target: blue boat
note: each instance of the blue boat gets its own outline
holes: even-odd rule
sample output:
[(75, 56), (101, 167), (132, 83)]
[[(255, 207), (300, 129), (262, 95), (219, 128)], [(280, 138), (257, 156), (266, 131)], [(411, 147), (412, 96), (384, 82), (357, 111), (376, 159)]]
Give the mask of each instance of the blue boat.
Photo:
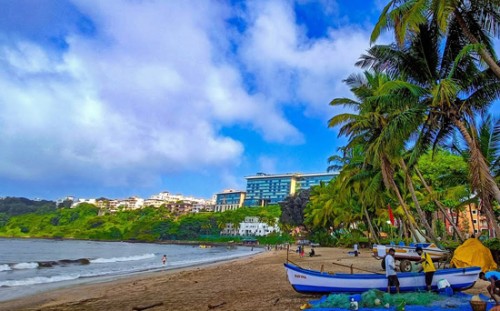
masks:
[[(385, 274), (356, 273), (352, 274), (339, 273), (331, 274), (331, 273), (305, 269), (289, 263), (284, 263), (289, 282), (296, 291), (300, 293), (361, 293), (371, 289), (387, 290), (387, 279)], [(447, 280), (453, 290), (458, 291), (464, 290), (472, 287), (475, 283), (481, 271), (481, 267), (468, 267), (464, 268), (456, 268), (437, 270), (433, 278), (432, 289), (437, 291), (439, 280)], [(422, 291), (426, 290), (425, 277), (425, 273), (408, 272), (398, 273), (398, 278), (400, 282), (400, 292)]]

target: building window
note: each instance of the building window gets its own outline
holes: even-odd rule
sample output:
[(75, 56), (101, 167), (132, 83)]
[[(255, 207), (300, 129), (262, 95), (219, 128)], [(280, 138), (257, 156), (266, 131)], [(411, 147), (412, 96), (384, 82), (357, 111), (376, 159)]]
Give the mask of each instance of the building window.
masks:
[(475, 218), (473, 221), (474, 224), (477, 224), (477, 220)]
[(475, 214), (473, 215), (477, 214), (477, 210), (473, 210), (472, 213), (473, 214)]

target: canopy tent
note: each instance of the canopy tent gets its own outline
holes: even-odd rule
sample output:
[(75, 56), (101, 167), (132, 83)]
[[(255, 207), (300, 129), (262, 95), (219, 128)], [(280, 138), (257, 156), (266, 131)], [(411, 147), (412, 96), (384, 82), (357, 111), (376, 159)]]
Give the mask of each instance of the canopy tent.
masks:
[(469, 238), (461, 245), (454, 251), (453, 257), (451, 261), (451, 265), (458, 268), (464, 267), (477, 266), (481, 267), (483, 272), (497, 269), (497, 265), (494, 260), (490, 250), (483, 245), (479, 239), (475, 238)]

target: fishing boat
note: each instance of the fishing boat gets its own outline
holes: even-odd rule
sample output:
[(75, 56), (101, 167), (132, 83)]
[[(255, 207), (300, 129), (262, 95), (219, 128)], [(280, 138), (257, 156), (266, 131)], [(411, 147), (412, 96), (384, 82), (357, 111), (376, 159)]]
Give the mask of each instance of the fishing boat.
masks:
[[(383, 291), (387, 291), (387, 279), (385, 274), (369, 273), (355, 273), (351, 274), (339, 273), (331, 274), (331, 273), (305, 269), (290, 263), (284, 263), (289, 282), (298, 293), (360, 293), (372, 289), (377, 289)], [(447, 280), (451, 288), (455, 291), (459, 291), (467, 289), (473, 286), (477, 279), (481, 271), (481, 267), (469, 267), (465, 268), (457, 268), (437, 270), (434, 275), (432, 285), (432, 290), (437, 290), (439, 280)], [(425, 277), (425, 273), (406, 272), (398, 273), (401, 292), (422, 291), (426, 290)]]
[[(383, 259), (388, 252), (391, 247), (396, 251), (394, 257), (396, 261), (400, 261), (399, 267), (402, 272), (410, 272), (412, 268), (411, 261), (417, 261), (421, 259), (421, 257), (416, 251), (416, 247), (421, 247), (424, 252), (428, 253), (433, 261), (445, 261), (449, 257), (450, 253), (448, 250), (441, 249), (433, 243), (420, 243), (416, 244), (412, 244), (408, 245), (403, 244), (395, 245), (379, 245), (375, 244), (373, 247), (373, 255), (376, 259)], [(384, 261), (382, 260), (382, 268), (386, 269), (385, 268)]]

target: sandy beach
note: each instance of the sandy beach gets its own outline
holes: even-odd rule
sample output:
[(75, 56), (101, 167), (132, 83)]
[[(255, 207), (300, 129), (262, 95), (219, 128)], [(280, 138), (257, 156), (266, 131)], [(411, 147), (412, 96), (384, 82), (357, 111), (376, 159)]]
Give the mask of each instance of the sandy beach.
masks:
[[(160, 310), (213, 310), (217, 311), (230, 310), (300, 310), (301, 305), (320, 296), (303, 295), (294, 291), (288, 282), (283, 265), (287, 256), (286, 250), (272, 250), (241, 259), (186, 269), (145, 274), (103, 283), (81, 285), (49, 292), (12, 301), (0, 302), (0, 310), (51, 310), (55, 311), (76, 310), (122, 311), (127, 310)], [(362, 250), (359, 257), (348, 256), (349, 248), (315, 248), (318, 256), (301, 258), (294, 252), (288, 252), (289, 260), (307, 268), (320, 269), (323, 265), (324, 271), (339, 272), (349, 272), (349, 269), (335, 264), (346, 265), (383, 274), (379, 260), (372, 258), (370, 250)], [(474, 287), (465, 292), (472, 294), (486, 293), (486, 282), (479, 280)]]

